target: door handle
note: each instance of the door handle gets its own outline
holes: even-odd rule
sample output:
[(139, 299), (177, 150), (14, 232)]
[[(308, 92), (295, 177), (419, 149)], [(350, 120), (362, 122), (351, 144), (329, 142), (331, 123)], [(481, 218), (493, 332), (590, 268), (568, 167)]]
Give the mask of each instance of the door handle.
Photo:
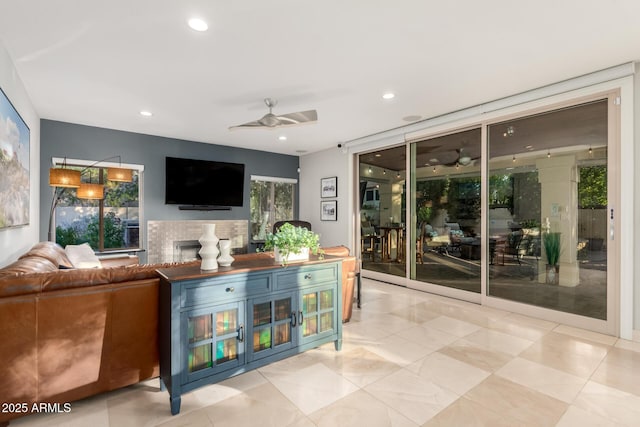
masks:
[(299, 311), (298, 323), (301, 327), (303, 324), (304, 320), (304, 316), (302, 311)]
[(296, 320), (297, 322), (296, 314), (295, 312), (291, 312), (291, 321), (292, 327), (296, 327)]
[(240, 325), (238, 332), (238, 340), (239, 342), (243, 342), (244, 340), (244, 326), (242, 325)]

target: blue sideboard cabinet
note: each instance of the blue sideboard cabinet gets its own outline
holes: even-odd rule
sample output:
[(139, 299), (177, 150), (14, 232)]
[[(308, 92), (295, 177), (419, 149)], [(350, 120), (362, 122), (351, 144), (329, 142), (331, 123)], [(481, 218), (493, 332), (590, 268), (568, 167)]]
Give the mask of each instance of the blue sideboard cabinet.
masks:
[(161, 276), (160, 291), (160, 368), (161, 386), (169, 391), (171, 414), (179, 413), (182, 394), (202, 386), (214, 383), (332, 341), (337, 351), (341, 349), (342, 339), (342, 288), (341, 277), (342, 259), (335, 257), (318, 258), (313, 256), (309, 261), (280, 266), (268, 255), (256, 255), (238, 256), (232, 266), (207, 272), (195, 267), (181, 267), (157, 270)]

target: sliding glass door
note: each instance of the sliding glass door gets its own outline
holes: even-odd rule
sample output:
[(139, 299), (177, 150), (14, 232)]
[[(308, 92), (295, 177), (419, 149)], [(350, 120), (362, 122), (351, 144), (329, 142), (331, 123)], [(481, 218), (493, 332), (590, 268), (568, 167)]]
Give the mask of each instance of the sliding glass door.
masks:
[(592, 102), (490, 125), (488, 129), (488, 196), (489, 270), (487, 295), (513, 301), (601, 320), (607, 320), (608, 219), (608, 99)]
[(472, 127), (415, 139), (396, 147), (359, 154), (360, 246), (365, 276), (433, 292), (577, 325), (608, 332), (615, 331), (615, 295), (619, 288), (616, 268), (609, 268), (616, 250), (612, 238), (613, 209), (610, 200), (617, 192), (609, 153), (616, 148), (618, 119), (612, 96), (608, 96), (504, 119), (489, 120)]
[(410, 249), (411, 257), (410, 279), (477, 293), (481, 290), (481, 128), (475, 128), (412, 143), (409, 147), (412, 161), (411, 174), (412, 237)]

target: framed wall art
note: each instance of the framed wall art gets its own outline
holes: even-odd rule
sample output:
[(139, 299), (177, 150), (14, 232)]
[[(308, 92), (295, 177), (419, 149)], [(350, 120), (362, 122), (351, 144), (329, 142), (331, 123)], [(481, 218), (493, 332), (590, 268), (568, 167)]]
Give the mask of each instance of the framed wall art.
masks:
[(337, 197), (337, 177), (330, 177), (326, 178), (321, 178), (321, 197), (324, 198)]
[(337, 221), (337, 203), (336, 199), (331, 201), (321, 201), (321, 221)]
[(0, 229), (11, 227), (29, 225), (30, 191), (30, 130), (2, 89), (0, 89)]

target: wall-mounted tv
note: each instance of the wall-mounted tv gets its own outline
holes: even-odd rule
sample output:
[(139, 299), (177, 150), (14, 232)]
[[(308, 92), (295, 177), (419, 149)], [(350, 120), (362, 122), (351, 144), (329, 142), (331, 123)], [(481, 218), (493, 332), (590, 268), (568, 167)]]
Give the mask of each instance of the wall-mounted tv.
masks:
[(244, 193), (244, 164), (170, 157), (166, 157), (166, 171), (165, 204), (184, 205), (184, 208), (208, 208), (242, 206)]

